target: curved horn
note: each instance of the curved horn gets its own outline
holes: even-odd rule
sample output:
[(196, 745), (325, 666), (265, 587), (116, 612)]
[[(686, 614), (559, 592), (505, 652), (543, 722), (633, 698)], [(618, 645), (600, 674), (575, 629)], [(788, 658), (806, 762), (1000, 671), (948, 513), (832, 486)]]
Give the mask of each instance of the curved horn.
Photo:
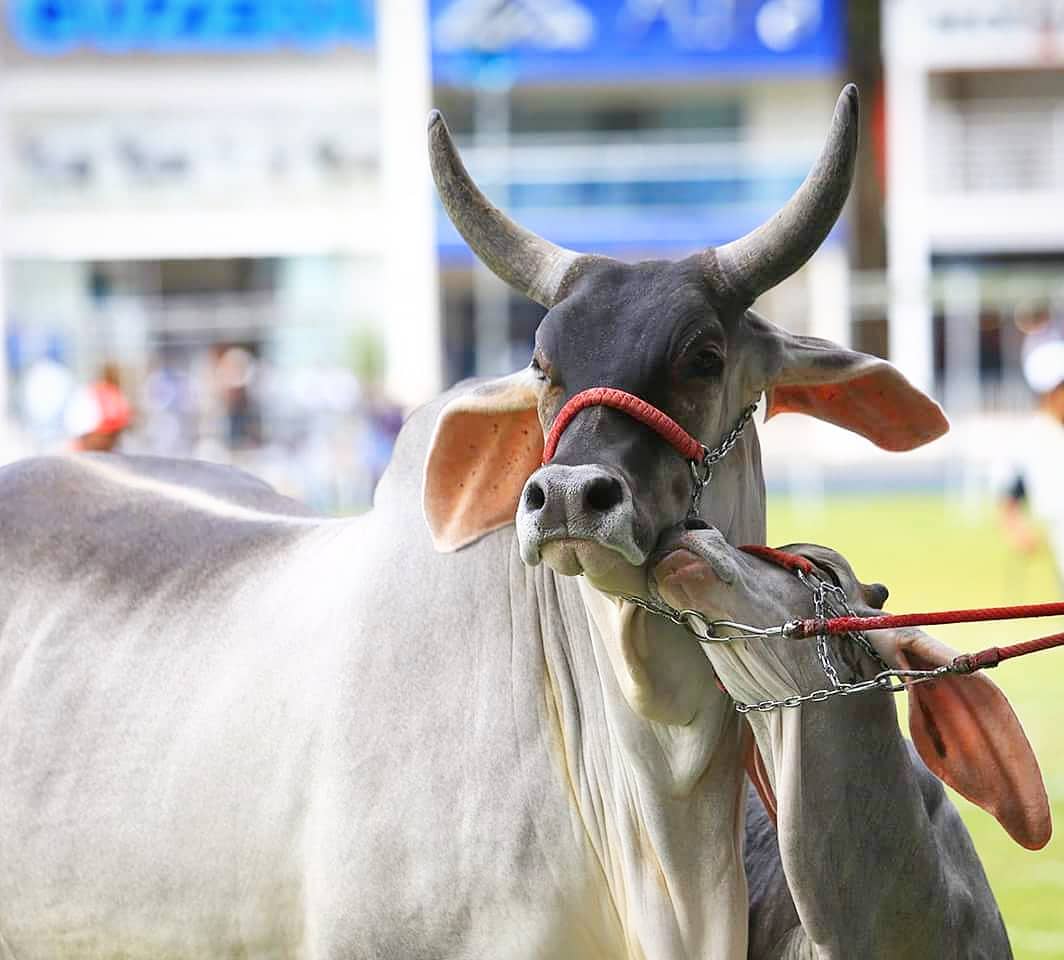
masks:
[(798, 270), (816, 251), (832, 229), (844, 206), (852, 182), (858, 142), (858, 92), (855, 84), (848, 84), (839, 95), (827, 140), (815, 165), (788, 203), (769, 220), (740, 239), (709, 251), (707, 269), (712, 279), (723, 286), (726, 292), (750, 302)]
[(567, 273), (583, 255), (555, 245), (516, 224), (486, 198), (469, 175), (458, 153), (441, 113), (433, 109), (428, 120), (430, 163), (439, 196), (453, 224), (480, 260), (509, 285), (547, 308), (554, 306), (565, 295)]

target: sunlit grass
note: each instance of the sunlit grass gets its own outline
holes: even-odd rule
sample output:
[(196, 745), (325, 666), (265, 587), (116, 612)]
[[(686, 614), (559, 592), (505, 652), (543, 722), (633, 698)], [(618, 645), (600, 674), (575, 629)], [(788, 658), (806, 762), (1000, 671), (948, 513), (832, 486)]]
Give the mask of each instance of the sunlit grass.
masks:
[[(905, 612), (1026, 603), (1062, 599), (1049, 556), (1044, 552), (1029, 558), (1017, 555), (1003, 542), (991, 506), (965, 511), (939, 497), (920, 496), (866, 497), (834, 497), (822, 505), (775, 499), (769, 505), (769, 543), (775, 545), (802, 540), (830, 545), (848, 557), (861, 580), (884, 582), (891, 591), (888, 612)], [(1018, 958), (1064, 958), (1064, 765), (1064, 649), (1011, 661), (993, 671), (992, 677), (1010, 698), (1039, 757), (1059, 833), (1044, 850), (1033, 854), (1018, 847), (990, 816), (954, 795), (980, 854), (1008, 926)], [(936, 635), (960, 650), (976, 650), (1064, 630), (1064, 619), (960, 625), (933, 629)]]

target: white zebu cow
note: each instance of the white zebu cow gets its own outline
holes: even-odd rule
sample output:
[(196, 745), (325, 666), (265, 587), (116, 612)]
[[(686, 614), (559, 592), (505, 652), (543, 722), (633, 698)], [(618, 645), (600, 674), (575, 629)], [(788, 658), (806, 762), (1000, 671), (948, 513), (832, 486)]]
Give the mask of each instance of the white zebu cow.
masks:
[[(747, 894), (742, 858), (742, 731), (703, 654), (683, 632), (592, 587), (645, 589), (642, 561), (690, 502), (689, 466), (643, 427), (610, 410), (587, 410), (572, 424), (550, 465), (537, 470), (545, 429), (568, 394), (596, 381), (645, 396), (713, 444), (755, 396), (771, 391), (770, 410), (796, 409), (843, 424), (895, 450), (919, 444), (945, 429), (941, 413), (882, 361), (782, 332), (747, 310), (751, 298), (804, 262), (831, 227), (848, 190), (855, 140), (855, 93), (844, 92), (824, 156), (792, 202), (768, 225), (730, 246), (674, 264), (625, 264), (567, 255), (509, 223), (474, 191), (437, 120), (433, 124), (434, 160), (445, 201), (493, 266), (549, 304), (533, 369), (497, 383), (463, 388), (409, 420), (371, 514), (354, 520), (321, 520), (238, 472), (204, 465), (103, 456), (29, 461), (0, 471), (0, 957), (31, 958), (373, 957), (742, 958), (747, 952)], [(764, 494), (753, 427), (718, 467), (701, 511), (735, 542), (763, 540)]]

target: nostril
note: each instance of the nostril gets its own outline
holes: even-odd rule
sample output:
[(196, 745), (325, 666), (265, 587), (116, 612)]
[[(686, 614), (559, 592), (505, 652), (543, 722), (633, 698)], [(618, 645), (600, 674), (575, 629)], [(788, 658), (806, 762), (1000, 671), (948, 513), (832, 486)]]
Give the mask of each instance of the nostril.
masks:
[(585, 506), (590, 510), (598, 512), (605, 512), (617, 506), (623, 499), (623, 490), (620, 483), (617, 479), (608, 477), (597, 477), (589, 483), (584, 492), (584, 498)]
[(535, 482), (530, 482), (526, 488), (524, 497), (526, 506), (530, 509), (538, 511), (544, 507), (546, 499), (544, 491), (540, 485)]

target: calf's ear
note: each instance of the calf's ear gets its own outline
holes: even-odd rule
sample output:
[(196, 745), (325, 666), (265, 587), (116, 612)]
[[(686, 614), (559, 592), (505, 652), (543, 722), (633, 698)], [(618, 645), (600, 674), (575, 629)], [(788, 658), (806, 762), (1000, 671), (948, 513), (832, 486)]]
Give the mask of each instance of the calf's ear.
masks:
[[(909, 689), (909, 727), (914, 746), (930, 770), (959, 793), (994, 816), (1016, 842), (1027, 849), (1038, 850), (1048, 843), (1052, 830), (1051, 812), (1039, 765), (1020, 722), (1002, 691), (983, 672), (915, 685)], [(957, 653), (921, 631), (905, 631), (905, 638), (897, 647), (896, 659), (903, 669), (930, 669), (950, 662)]]
[(803, 413), (858, 433), (885, 450), (906, 451), (930, 442), (947, 432), (949, 423), (939, 405), (912, 385), (894, 366), (879, 358), (844, 348), (827, 340), (790, 334), (754, 314), (746, 315), (761, 349), (765, 367), (766, 419), (784, 412)]
[(538, 395), (534, 373), (527, 368), (515, 374), (480, 384), (449, 401), (441, 411), (426, 459), (423, 489), (423, 509), (436, 548), (442, 552), (452, 552), (513, 521), (524, 482), (541, 464), (544, 438), (537, 411)]

